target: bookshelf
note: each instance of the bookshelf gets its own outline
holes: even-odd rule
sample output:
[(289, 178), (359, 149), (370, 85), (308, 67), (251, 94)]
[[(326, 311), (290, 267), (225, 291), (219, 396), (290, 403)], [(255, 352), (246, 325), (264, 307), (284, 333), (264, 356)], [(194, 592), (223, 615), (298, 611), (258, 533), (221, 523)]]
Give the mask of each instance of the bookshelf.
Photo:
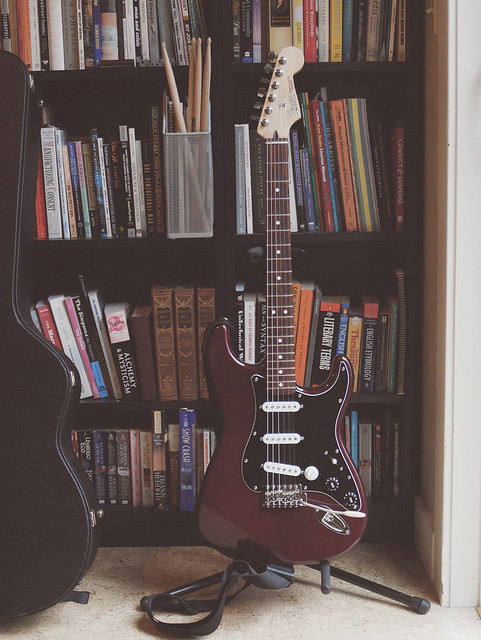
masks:
[[(416, 433), (419, 420), (421, 367), (420, 362), (422, 292), (419, 285), (422, 267), (423, 119), (423, 11), (418, 2), (408, 1), (408, 59), (404, 62), (380, 63), (307, 63), (296, 78), (297, 91), (315, 92), (322, 86), (328, 87), (329, 97), (363, 96), (394, 119), (402, 119), (406, 129), (406, 228), (404, 232), (296, 233), (292, 236), (295, 275), (320, 279), (325, 294), (383, 295), (394, 290), (393, 267), (405, 268), (407, 279), (408, 342), (405, 394), (354, 394), (350, 406), (375, 420), (389, 411), (401, 424), (401, 486), (399, 499), (373, 498), (365, 540), (410, 539), (412, 527), (413, 494), (417, 465)], [(169, 240), (165, 236), (128, 239), (73, 241), (63, 240), (33, 241), (30, 295), (32, 302), (55, 291), (70, 292), (79, 272), (103, 288), (109, 300), (128, 300), (137, 305), (149, 300), (151, 285), (155, 282), (195, 282), (202, 285), (215, 284), (217, 315), (235, 318), (235, 283), (242, 279), (262, 288), (264, 272), (262, 261), (252, 260), (252, 248), (263, 246), (263, 234), (239, 235), (235, 229), (234, 123), (248, 122), (264, 65), (232, 63), (232, 3), (209, 0), (204, 3), (213, 43), (212, 110), (215, 201), (214, 234), (213, 238)], [(113, 127), (126, 120), (139, 128), (145, 127), (144, 105), (161, 101), (166, 79), (163, 67), (119, 68), (72, 71), (34, 72), (36, 94), (55, 112), (55, 125), (85, 133), (94, 125), (107, 136), (113, 133)], [(106, 546), (129, 546), (200, 543), (195, 513), (155, 512), (143, 509), (107, 508), (103, 523), (102, 545)], [(108, 428), (150, 427), (152, 410), (165, 409), (173, 416), (185, 402), (84, 400), (79, 405), (77, 428)], [(189, 403), (197, 412), (199, 424), (212, 427), (216, 417), (208, 401)], [(188, 68), (174, 68), (181, 93), (187, 90)]]

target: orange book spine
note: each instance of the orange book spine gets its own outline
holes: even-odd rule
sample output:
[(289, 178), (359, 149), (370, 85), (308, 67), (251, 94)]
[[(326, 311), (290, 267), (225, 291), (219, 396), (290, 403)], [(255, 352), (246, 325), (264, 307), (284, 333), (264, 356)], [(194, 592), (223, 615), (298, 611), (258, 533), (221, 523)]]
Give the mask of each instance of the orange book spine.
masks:
[(310, 328), (314, 295), (314, 287), (313, 283), (304, 283), (302, 287), (299, 306), (299, 311), (296, 336), (295, 349), (295, 375), (297, 384), (304, 387), (306, 372), (306, 366), (309, 344)]

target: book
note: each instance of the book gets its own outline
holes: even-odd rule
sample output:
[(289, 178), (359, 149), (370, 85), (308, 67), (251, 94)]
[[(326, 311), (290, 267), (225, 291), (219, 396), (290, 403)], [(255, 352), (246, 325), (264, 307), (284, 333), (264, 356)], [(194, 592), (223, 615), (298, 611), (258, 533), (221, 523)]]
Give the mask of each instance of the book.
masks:
[(244, 311), (243, 315), (244, 321), (244, 361), (249, 364), (254, 364), (256, 360), (256, 309), (257, 293), (249, 291), (244, 293), (243, 297), (244, 307)]
[(140, 451), (141, 473), (141, 488), (142, 506), (145, 508), (154, 508), (154, 493), (153, 468), (152, 431), (140, 430)]
[(197, 358), (199, 386), (199, 399), (207, 399), (209, 398), (203, 363), (202, 348), (206, 329), (215, 319), (216, 308), (215, 305), (215, 287), (198, 287), (196, 292), (197, 314), (196, 312), (197, 326)]
[(397, 349), (398, 341), (398, 316), (399, 306), (397, 296), (393, 295), (388, 295), (386, 298), (386, 304), (390, 318), (390, 326), (388, 352), (387, 362), (386, 383), (386, 391), (389, 393), (394, 393), (396, 388)]
[(95, 487), (97, 499), (99, 505), (106, 505), (108, 502), (108, 493), (107, 462), (106, 439), (106, 435), (105, 431), (99, 430), (93, 430), (94, 462), (94, 469)]
[(36, 304), (36, 309), (43, 334), (49, 341), (60, 349), (62, 349), (60, 338), (51, 309), (47, 302), (43, 300), (39, 300)]
[(320, 303), (319, 319), (314, 348), (314, 352), (312, 381), (313, 385), (321, 385), (328, 377), (331, 369), (332, 363), (337, 351), (337, 341), (339, 332), (340, 312), (341, 303), (339, 297), (331, 296), (322, 296)]
[(406, 294), (406, 274), (403, 268), (395, 268), (394, 271), (396, 279), (398, 304), (398, 329), (397, 333), (398, 337), (397, 346), (397, 375), (396, 390), (399, 395), (404, 395), (405, 391), (405, 371), (407, 343), (407, 317)]
[(118, 493), (120, 505), (128, 506), (132, 506), (132, 490), (131, 467), (130, 440), (130, 435), (129, 430), (119, 429), (116, 434), (117, 454)]
[(80, 430), (77, 432), (78, 450), (78, 454), (79, 460), (89, 479), (95, 487), (95, 469), (94, 454), (93, 431), (88, 429), (86, 430)]
[(185, 401), (193, 401), (198, 399), (198, 376), (197, 343), (195, 288), (191, 286), (176, 285), (173, 290), (175, 317), (175, 338), (179, 399)]
[(140, 388), (135, 360), (133, 344), (128, 324), (131, 313), (131, 305), (127, 302), (105, 303), (104, 311), (105, 320), (118, 377), (121, 384), (123, 399), (138, 399), (140, 396)]
[[(99, 398), (100, 394), (97, 385), (96, 379), (93, 372), (90, 359), (85, 342), (84, 336), (84, 332), (79, 323), (79, 317), (77, 314), (77, 306), (74, 302), (72, 296), (64, 296), (64, 302), (68, 315), (73, 333), (75, 337), (80, 355), (92, 394), (93, 398)], [(102, 396), (106, 397), (107, 393), (104, 385), (102, 388)]]
[(350, 414), (350, 441), (351, 445), (350, 450), (352, 460), (357, 469), (359, 469), (359, 425), (358, 414), (357, 410), (352, 410)]
[(107, 485), (108, 505), (117, 505), (119, 501), (118, 482), (117, 459), (117, 434), (115, 430), (110, 430), (106, 432), (106, 454), (107, 476)]
[(174, 509), (178, 509), (180, 505), (180, 460), (179, 456), (180, 446), (180, 428), (179, 423), (173, 423), (169, 422), (168, 427), (168, 475), (169, 497), (169, 508)]
[(349, 312), (349, 317), (346, 350), (346, 354), (350, 361), (353, 369), (353, 392), (357, 392), (359, 389), (359, 376), (361, 352), (362, 337), (363, 315), (362, 308), (356, 306), (351, 308)]
[(314, 372), (316, 356), (316, 345), (318, 334), (319, 321), (322, 292), (319, 286), (316, 285), (314, 291), (314, 295), (312, 303), (308, 347), (305, 369), (304, 387), (309, 387), (313, 385)]
[[(104, 366), (104, 381), (106, 381), (108, 375), (112, 389), (112, 394), (115, 399), (120, 399), (122, 396), (122, 389), (110, 345), (110, 341), (108, 332), (104, 318), (104, 304), (102, 294), (98, 288), (88, 289), (83, 276), (79, 276), (79, 280), (82, 292), (87, 291), (87, 295), (90, 305), (95, 326), (103, 357), (102, 366)], [(99, 357), (101, 352), (98, 352)]]
[(49, 60), (50, 70), (65, 70), (65, 62), (63, 38), (63, 27), (62, 4), (61, 0), (47, 0), (46, 4), (47, 10), (48, 37), (49, 55)]
[(153, 284), (151, 291), (153, 318), (154, 337), (156, 352), (156, 359), (158, 390), (158, 396), (161, 401), (178, 400), (177, 367), (175, 337), (175, 319), (172, 287), (158, 284)]
[(379, 314), (379, 299), (375, 296), (367, 295), (361, 297), (363, 308), (363, 327), (361, 349), (361, 358), (359, 376), (359, 392), (374, 392), (375, 367)]
[(359, 476), (363, 485), (367, 499), (370, 499), (372, 494), (372, 468), (373, 464), (372, 427), (372, 423), (359, 421)]
[(299, 386), (304, 386), (306, 373), (306, 365), (309, 346), (310, 327), (311, 323), (314, 294), (316, 285), (311, 281), (303, 281), (301, 291), (295, 343), (295, 371), (296, 381)]
[(344, 99), (329, 100), (329, 107), (336, 153), (337, 162), (339, 170), (340, 184), (340, 189), (342, 197), (344, 219), (346, 231), (355, 231), (359, 230), (358, 223), (358, 215), (356, 203), (355, 189), (353, 179), (350, 155), (350, 145), (346, 111)]
[(285, 0), (283, 3), (276, 0), (269, 0), (268, 11), (268, 21), (269, 51), (275, 51), (277, 55), (284, 47), (292, 45), (292, 32), (291, 9), (291, 0)]
[(59, 239), (63, 237), (63, 227), (60, 201), (58, 177), (56, 147), (54, 127), (50, 126), (46, 126), (41, 128), (40, 132), (41, 136), (41, 145), (44, 185), (47, 226), (49, 239)]
[(92, 392), (79, 349), (65, 304), (65, 297), (62, 293), (48, 296), (48, 302), (50, 306), (61, 342), (63, 351), (73, 363), (78, 371), (81, 387), (80, 398), (92, 397)]
[(131, 329), (135, 355), (135, 360), (137, 365), (141, 396), (143, 400), (154, 400), (158, 398), (158, 389), (156, 373), (155, 355), (155, 351), (153, 331), (153, 314), (151, 305), (143, 305), (135, 307), (133, 311), (130, 320)]
[(167, 419), (165, 412), (157, 410), (153, 410), (152, 454), (153, 484), (153, 505), (156, 510), (168, 510), (168, 488), (167, 465), (168, 434)]
[(330, 5), (330, 62), (342, 62), (342, 31), (343, 21), (342, 17), (343, 9), (343, 0), (331, 0)]
[(404, 230), (405, 226), (405, 187), (404, 183), (405, 177), (405, 139), (404, 126), (398, 123), (393, 130), (392, 138), (393, 160), (394, 182), (394, 204), (395, 230), (399, 232)]
[(336, 352), (336, 355), (345, 355), (346, 351), (347, 338), (349, 321), (350, 300), (349, 296), (340, 296), (340, 311), (339, 328)]
[(195, 411), (191, 409), (180, 409), (179, 413), (180, 443), (179, 453), (180, 463), (180, 511), (194, 511), (196, 504), (196, 445), (195, 436), (196, 420)]
[(140, 440), (140, 429), (136, 428), (129, 429), (130, 451), (131, 480), (132, 488), (132, 507), (142, 507), (142, 474), (141, 463)]
[(41, 153), (39, 156), (39, 160), (37, 176), (37, 185), (35, 205), (37, 238), (40, 239), (47, 239), (48, 235), (47, 219), (45, 197), (45, 192), (43, 176), (43, 171)]

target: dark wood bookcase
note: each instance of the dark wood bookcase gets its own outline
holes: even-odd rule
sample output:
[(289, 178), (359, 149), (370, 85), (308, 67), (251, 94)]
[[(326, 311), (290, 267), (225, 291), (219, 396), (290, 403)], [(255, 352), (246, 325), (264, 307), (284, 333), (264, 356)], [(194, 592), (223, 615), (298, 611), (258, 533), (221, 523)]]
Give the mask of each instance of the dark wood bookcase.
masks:
[[(375, 417), (388, 409), (401, 422), (401, 491), (397, 499), (372, 499), (366, 540), (410, 540), (413, 517), (413, 499), (419, 461), (416, 453), (420, 416), (422, 363), (421, 348), (423, 193), (423, 49), (424, 31), (422, 3), (407, 0), (407, 61), (400, 63), (308, 63), (296, 77), (296, 91), (315, 92), (326, 85), (330, 97), (366, 97), (377, 109), (406, 124), (406, 227), (404, 232), (293, 233), (294, 269), (298, 275), (319, 280), (325, 294), (384, 294), (395, 290), (394, 267), (402, 267), (406, 273), (407, 310), (406, 394), (354, 394), (350, 406)], [(215, 196), (214, 238), (173, 240), (162, 237), (127, 239), (60, 240), (32, 241), (31, 302), (55, 292), (70, 292), (79, 273), (103, 288), (108, 301), (128, 300), (136, 304), (148, 303), (153, 282), (193, 282), (216, 286), (217, 315), (235, 318), (235, 283), (240, 280), (262, 281), (263, 266), (251, 249), (264, 246), (262, 234), (236, 235), (235, 194), (234, 123), (248, 122), (264, 65), (232, 63), (232, 3), (216, 0), (204, 2), (213, 45), (212, 120)], [(39, 72), (34, 74), (36, 96), (54, 111), (54, 125), (84, 134), (95, 126), (107, 137), (120, 122), (145, 127), (147, 104), (160, 101), (167, 82), (163, 68), (118, 68), (79, 71)], [(108, 508), (103, 519), (103, 546), (180, 545), (201, 543), (195, 513), (159, 512), (137, 509)], [(137, 402), (95, 400), (79, 402), (77, 428), (150, 427), (152, 410), (162, 408), (175, 413), (183, 403)], [(216, 415), (207, 401), (189, 404), (197, 410), (199, 424), (213, 427)], [(182, 93), (187, 87), (187, 68), (174, 69)]]

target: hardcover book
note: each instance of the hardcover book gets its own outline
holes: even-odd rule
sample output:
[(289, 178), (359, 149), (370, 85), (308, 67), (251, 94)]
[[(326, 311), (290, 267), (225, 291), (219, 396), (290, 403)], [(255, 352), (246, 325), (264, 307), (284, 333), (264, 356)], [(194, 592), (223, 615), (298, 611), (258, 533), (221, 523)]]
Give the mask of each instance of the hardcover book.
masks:
[(159, 399), (165, 401), (178, 400), (177, 369), (175, 346), (175, 320), (173, 304), (173, 294), (172, 287), (154, 284), (151, 291), (154, 333), (156, 352), (156, 361)]
[(117, 303), (107, 303), (104, 308), (105, 319), (113, 356), (122, 390), (122, 394), (125, 399), (136, 399), (140, 398), (140, 388), (135, 360), (133, 345), (128, 324), (131, 312), (130, 304), (126, 302), (119, 302)]

